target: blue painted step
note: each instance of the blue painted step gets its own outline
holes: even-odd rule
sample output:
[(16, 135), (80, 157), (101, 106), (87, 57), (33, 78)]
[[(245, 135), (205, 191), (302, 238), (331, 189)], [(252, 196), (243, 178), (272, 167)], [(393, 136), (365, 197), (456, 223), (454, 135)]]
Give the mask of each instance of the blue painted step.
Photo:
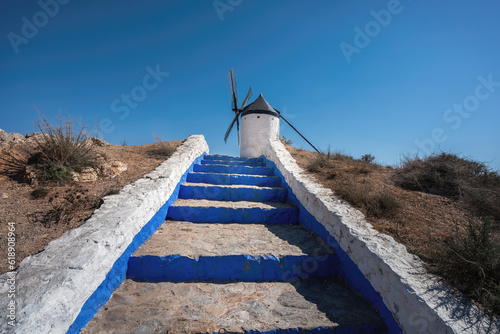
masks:
[(211, 155), (207, 155), (202, 159), (207, 160), (219, 160), (235, 162), (240, 162), (255, 163), (259, 163), (263, 162), (263, 158), (252, 158), (232, 157), (225, 156)]
[(131, 256), (128, 262), (127, 278), (137, 281), (150, 282), (170, 281), (175, 282), (208, 281), (233, 281), (258, 282), (293, 282), (298, 280), (318, 278), (330, 278), (335, 276), (336, 261), (335, 255), (323, 255), (314, 256), (307, 255), (297, 256), (284, 256), (279, 258), (271, 256), (254, 257), (246, 255), (235, 255), (200, 257), (195, 259), (179, 255), (163, 256), (154, 256), (150, 255), (137, 257)]
[(207, 184), (191, 183), (185, 183), (180, 186), (179, 198), (184, 199), (202, 199), (222, 201), (241, 201), (264, 202), (282, 202), (286, 200), (286, 188), (279, 188), (243, 186), (228, 186)]
[(281, 179), (277, 176), (248, 175), (232, 174), (210, 173), (188, 173), (187, 178), (187, 182), (198, 183), (206, 183), (222, 185), (250, 185), (266, 187), (277, 187), (281, 186)]
[(193, 166), (193, 172), (220, 173), (238, 174), (255, 175), (263, 175), (270, 176), (274, 174), (273, 168), (267, 167), (252, 167), (246, 166), (224, 165), (197, 165), (199, 164)]
[(242, 201), (234, 202), (230, 202), (202, 200), (179, 199), (168, 208), (167, 219), (182, 221), (213, 223), (241, 223), (264, 224), (295, 224), (298, 220), (298, 210), (294, 205), (283, 203), (263, 203)]
[(265, 165), (263, 161), (249, 161), (239, 161), (219, 160), (203, 160), (202, 159), (201, 164), (206, 165), (226, 165), (243, 166), (264, 167), (265, 167)]

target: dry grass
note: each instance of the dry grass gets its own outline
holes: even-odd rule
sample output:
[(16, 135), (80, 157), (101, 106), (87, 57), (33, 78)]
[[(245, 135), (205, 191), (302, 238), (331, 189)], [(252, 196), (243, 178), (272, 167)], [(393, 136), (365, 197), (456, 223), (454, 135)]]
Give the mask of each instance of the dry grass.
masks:
[[(375, 171), (380, 169), (381, 167), (372, 163), (374, 159), (370, 159), (371, 156), (361, 160), (357, 160), (350, 156), (337, 152), (332, 153), (329, 148), (326, 153), (313, 153), (314, 157), (307, 166), (307, 171), (317, 174), (323, 174), (331, 185), (335, 185), (334, 190), (335, 194), (361, 210), (369, 217), (375, 217), (379, 218), (391, 216), (400, 207), (397, 201), (385, 187), (379, 189), (371, 187), (367, 180), (366, 176)], [(357, 178), (364, 176), (362, 183), (355, 182)], [(347, 178), (346, 175), (352, 176)], [(337, 178), (337, 182), (333, 181)]]
[[(399, 186), (404, 169), (383, 167), (373, 163), (370, 157), (358, 160), (344, 154), (328, 152), (321, 154), (286, 146), (299, 165), (322, 184), (365, 214), (369, 223), (377, 230), (390, 235), (405, 246), (409, 252), (418, 255), (427, 264), (428, 269), (445, 277), (450, 283), (481, 304), (485, 308), (500, 314), (498, 303), (500, 290), (498, 277), (500, 273), (498, 247), (500, 234), (498, 222), (492, 223), (489, 233), (472, 233), (484, 223), (479, 216), (487, 216), (500, 207), (498, 200), (485, 199), (485, 194), (491, 194), (492, 188), (483, 189), (485, 182), (496, 188), (497, 174), (483, 169), (481, 164), (470, 163), (469, 167), (476, 167), (470, 182), (459, 181), (457, 186), (450, 182), (449, 177), (454, 174), (450, 172), (437, 177), (438, 182), (422, 182), (417, 175), (435, 175), (436, 170), (442, 170), (444, 166), (433, 160), (431, 166), (441, 166), (437, 168), (422, 168), (422, 161), (417, 163), (419, 168), (411, 169), (411, 173), (407, 174), (407, 182), (418, 179), (417, 188)], [(455, 283), (464, 279), (451, 279), (457, 277), (450, 267), (460, 272), (463, 266), (474, 267), (473, 273), (466, 274), (471, 280), (466, 282), (467, 290)], [(469, 248), (480, 249), (484, 246), (488, 251), (479, 252), (477, 256), (470, 256)], [(460, 161), (460, 165), (469, 163), (446, 156), (445, 166), (451, 161)], [(443, 192), (449, 194), (450, 190), (459, 196), (444, 196)], [(473, 205), (472, 199), (478, 202), (482, 205)], [(482, 285), (470, 284), (474, 281), (483, 283)], [(424, 185), (432, 191), (423, 191)], [(489, 200), (492, 205), (483, 204)], [(484, 241), (487, 234), (490, 241)], [(484, 236), (478, 239), (479, 234)]]
[(62, 197), (57, 193), (47, 199), (51, 207), (47, 212), (36, 212), (28, 217), (32, 222), (34, 224), (41, 224), (44, 226), (49, 228), (56, 224), (60, 224), (69, 225), (80, 218), (78, 214), (82, 211), (97, 209), (100, 204), (100, 200), (97, 196), (89, 195), (89, 189), (85, 189), (77, 187), (67, 188)]
[(153, 133), (154, 138), (156, 143), (153, 148), (151, 148), (149, 152), (151, 156), (164, 158), (169, 157), (174, 153), (177, 146), (175, 143), (176, 142), (166, 141), (162, 139), (155, 133)]

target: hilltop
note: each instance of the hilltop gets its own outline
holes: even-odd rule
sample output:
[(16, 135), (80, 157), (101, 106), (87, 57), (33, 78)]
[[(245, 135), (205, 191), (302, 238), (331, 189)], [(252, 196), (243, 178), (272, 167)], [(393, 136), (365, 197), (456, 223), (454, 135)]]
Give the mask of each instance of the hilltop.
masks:
[[(43, 180), (34, 163), (37, 151), (35, 138), (42, 134), (29, 134), (25, 136), (14, 133), (7, 134), (0, 129), (0, 243), (7, 246), (8, 223), (13, 222), (15, 226), (16, 250), (16, 268), (25, 257), (41, 252), (49, 242), (58, 238), (64, 233), (83, 224), (102, 203), (101, 197), (117, 193), (126, 185), (134, 182), (154, 169), (168, 157), (162, 150), (167, 144), (170, 154), (183, 141), (161, 142), (137, 146), (113, 145), (96, 138), (91, 138), (88, 145), (91, 145), (94, 159), (93, 167), (86, 167), (78, 171), (71, 171), (69, 180)], [(7, 260), (4, 256), (0, 263), (0, 274), (9, 271)]]

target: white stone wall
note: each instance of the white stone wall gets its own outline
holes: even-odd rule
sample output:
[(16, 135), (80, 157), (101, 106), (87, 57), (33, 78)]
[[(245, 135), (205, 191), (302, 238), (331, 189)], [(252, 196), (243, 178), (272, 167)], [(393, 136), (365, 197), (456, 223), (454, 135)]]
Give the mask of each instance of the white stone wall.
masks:
[(270, 140), (274, 140), (279, 138), (279, 118), (268, 114), (249, 114), (241, 117), (241, 136), (240, 157), (258, 157), (264, 154), (264, 149)]
[(336, 240), (369, 281), (376, 291), (380, 293), (385, 304), (405, 333), (500, 333), (500, 318), (489, 318), (480, 309), (458, 296), (455, 291), (440, 282), (437, 278), (426, 273), (419, 258), (408, 253), (405, 247), (389, 236), (378, 232), (366, 221), (362, 213), (335, 197), (331, 191), (321, 186), (301, 169), (290, 154), (279, 140), (268, 142), (264, 149), (264, 156), (274, 162), (300, 202)]
[(78, 315), (84, 303), (104, 280), (113, 265), (130, 244), (134, 237), (159, 210), (172, 194), (183, 175), (197, 157), (210, 151), (203, 135), (192, 135), (176, 150), (172, 156), (153, 171), (134, 183), (126, 186), (116, 195), (106, 197), (102, 205), (85, 224), (64, 234), (58, 239), (50, 243), (43, 252), (27, 258), (22, 261), (17, 271), (16, 279), (17, 307), (17, 318), (19, 322), (14, 328), (7, 325), (7, 274), (0, 276), (0, 333), (66, 333)]

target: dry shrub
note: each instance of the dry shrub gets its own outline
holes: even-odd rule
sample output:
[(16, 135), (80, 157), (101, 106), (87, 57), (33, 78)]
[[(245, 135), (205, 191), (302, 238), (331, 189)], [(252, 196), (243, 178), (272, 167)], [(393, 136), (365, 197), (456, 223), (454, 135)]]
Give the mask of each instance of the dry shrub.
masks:
[(315, 153), (315, 158), (308, 164), (307, 169), (310, 172), (314, 173), (318, 173), (324, 168), (332, 168), (332, 161), (354, 161), (354, 159), (350, 156), (343, 154), (339, 152), (331, 152), (330, 148), (328, 148), (327, 152)]
[(370, 154), (366, 154), (361, 157), (361, 161), (369, 163), (373, 163), (375, 159), (376, 158), (372, 155)]
[(20, 153), (18, 150), (10, 149), (1, 149), (0, 160), (0, 174), (4, 175), (16, 181), (23, 182), (22, 180), (26, 170), (26, 166), (29, 158), (29, 154), (23, 150)]
[(500, 241), (494, 238), (494, 222), (489, 219), (484, 219), (480, 224), (471, 223), (467, 226), (467, 230), (466, 234), (455, 239), (442, 246), (442, 252), (440, 256), (435, 259), (436, 265), (436, 273), (440, 274), (452, 285), (473, 299), (479, 302), (487, 309), (495, 313), (500, 314)]
[(80, 123), (79, 128), (76, 128), (71, 118), (60, 115), (58, 125), (51, 124), (43, 114), (39, 113), (41, 118), (35, 122), (42, 135), (32, 137), (35, 142), (40, 153), (37, 163), (46, 167), (63, 166), (75, 170), (85, 166), (91, 166), (94, 164), (93, 143), (90, 139), (90, 134), (87, 128), (83, 122)]
[(159, 137), (156, 133), (152, 133), (155, 138), (155, 140), (156, 144), (155, 144), (154, 148), (150, 149), (149, 153), (154, 156), (166, 157), (170, 157), (175, 151), (177, 147), (174, 142), (165, 141)]
[(293, 144), (293, 140), (289, 139), (288, 139), (283, 135), (281, 135), (280, 140), (284, 145), (291, 145)]
[(318, 153), (317, 155), (316, 153), (315, 159), (310, 162), (307, 167), (307, 171), (314, 173), (319, 173), (320, 172), (322, 168), (326, 168), (330, 167), (330, 158), (329, 154), (328, 156), (322, 153)]
[(475, 213), (482, 217), (493, 216), (496, 220), (500, 220), (500, 175), (496, 172), (490, 170), (485, 164), (467, 159), (458, 157), (457, 155), (442, 153), (438, 155), (432, 155), (422, 159), (417, 157), (411, 158), (407, 157), (402, 160), (402, 168), (397, 171), (394, 177), (395, 183), (404, 188), (410, 190), (414, 190), (439, 195), (458, 200), (461, 200), (472, 208)]

